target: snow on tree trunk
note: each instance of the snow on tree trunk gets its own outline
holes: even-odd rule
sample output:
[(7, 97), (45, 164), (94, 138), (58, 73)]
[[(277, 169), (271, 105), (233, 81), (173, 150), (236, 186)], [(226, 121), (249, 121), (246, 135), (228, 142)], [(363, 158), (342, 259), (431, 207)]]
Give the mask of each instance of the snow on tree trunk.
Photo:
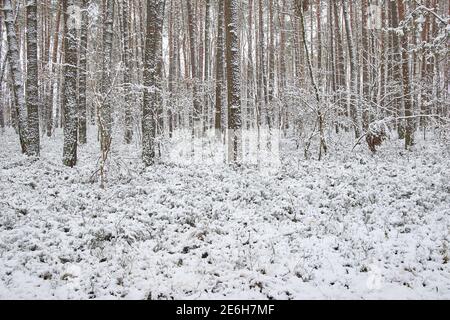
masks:
[(349, 56), (350, 68), (350, 95), (349, 99), (350, 109), (350, 114), (354, 125), (356, 138), (360, 137), (361, 131), (361, 119), (359, 109), (356, 102), (357, 98), (358, 88), (358, 79), (357, 60), (350, 21), (350, 13), (349, 13), (347, 0), (342, 0), (345, 26), (347, 39), (348, 52)]
[(58, 57), (59, 45), (59, 40), (60, 36), (59, 35), (61, 15), (61, 0), (58, 0), (57, 5), (58, 9), (56, 15), (55, 29), (53, 38), (53, 42), (51, 66), (51, 73), (53, 77), (50, 82), (49, 99), (47, 106), (46, 115), (46, 128), (47, 136), (51, 138), (53, 127), (53, 110), (55, 98), (54, 95), (54, 87), (58, 84), (57, 80), (58, 74), (56, 71), (56, 66)]
[(79, 79), (79, 140), (80, 144), (87, 144), (87, 103), (86, 92), (87, 70), (87, 56), (88, 34), (88, 0), (82, 0), (82, 14), (81, 27), (79, 61), (80, 64), (78, 73)]
[(26, 153), (27, 149), (27, 116), (25, 107), (25, 103), (23, 81), (22, 71), (20, 63), (19, 46), (15, 26), (15, 16), (14, 14), (12, 0), (3, 0), (3, 11), (6, 30), (8, 48), (7, 52), (8, 56), (8, 60), (11, 72), (10, 76), (11, 76), (13, 85), (12, 87), (13, 93), (14, 103), (17, 119), (18, 117), (17, 125), (22, 153)]
[(130, 17), (129, 6), (128, 0), (124, 0), (123, 3), (122, 13), (123, 31), (123, 51), (124, 73), (123, 77), (124, 87), (126, 91), (124, 99), (125, 99), (125, 141), (128, 145), (132, 142), (133, 136), (133, 120), (132, 116), (131, 107), (132, 102), (130, 98), (130, 94), (129, 90), (131, 87), (131, 59), (129, 21)]
[(75, 21), (76, 17), (74, 17), (76, 1), (74, 0), (63, 0), (64, 27), (65, 31), (64, 47), (65, 53), (65, 61), (63, 69), (63, 89), (62, 87), (64, 106), (64, 135), (63, 158), (63, 164), (69, 167), (74, 167), (77, 162), (78, 123), (77, 83), (77, 35), (76, 25)]
[(193, 92), (193, 110), (191, 122), (192, 129), (192, 133), (193, 139), (195, 136), (195, 132), (201, 130), (201, 105), (199, 100), (198, 91), (199, 70), (196, 61), (196, 54), (195, 56), (196, 48), (196, 24), (194, 20), (194, 15), (192, 6), (191, 1), (187, 1), (188, 29), (189, 38), (190, 54), (191, 78), (192, 82)]
[(26, 151), (28, 156), (40, 156), (40, 141), (39, 118), (39, 87), (38, 64), (37, 27), (37, 5), (36, 0), (27, 0), (26, 8), (27, 18), (27, 30), (26, 34), (27, 52), (27, 62), (26, 85), (26, 103), (28, 120), (27, 125), (27, 137), (28, 143)]
[(101, 102), (99, 116), (100, 116), (99, 121), (101, 140), (101, 148), (102, 152), (106, 152), (109, 148), (111, 144), (113, 120), (112, 113), (111, 97), (112, 91), (112, 79), (114, 75), (111, 69), (112, 67), (113, 32), (114, 12), (114, 0), (108, 0), (104, 2), (103, 13), (103, 57), (102, 66), (101, 89)]
[[(405, 130), (405, 148), (408, 149), (412, 146), (413, 142), (413, 122), (411, 118), (412, 114), (412, 107), (411, 92), (409, 74), (409, 65), (408, 42), (408, 36), (405, 32), (402, 37), (401, 46), (402, 57), (403, 93), (403, 102), (406, 121)], [(398, 0), (398, 8), (399, 18), (401, 22), (405, 19), (405, 5), (402, 0)]]
[(143, 161), (146, 166), (150, 166), (155, 163), (156, 153), (156, 139), (158, 103), (162, 103), (162, 99), (156, 99), (157, 96), (156, 91), (158, 87), (157, 83), (158, 79), (158, 67), (159, 53), (162, 40), (163, 18), (165, 1), (157, 0), (147, 1), (147, 31), (145, 44), (144, 71), (144, 85), (143, 114), (142, 119), (143, 151), (142, 155)]
[(216, 81), (215, 104), (215, 134), (218, 141), (221, 135), (222, 125), (222, 110), (223, 98), (224, 62), (224, 23), (223, 16), (224, 4), (224, 0), (218, 0), (218, 18), (217, 33), (216, 56)]
[[(4, 130), (5, 126), (4, 111), (3, 90), (3, 81), (0, 81), (0, 126), (2, 133)], [(3, 79), (3, 75), (4, 73), (2, 72), (4, 67), (3, 64), (3, 23), (0, 23), (0, 79)]]
[(228, 127), (227, 136), (228, 164), (237, 164), (240, 160), (242, 144), (242, 137), (240, 88), (240, 60), (239, 55), (240, 51), (238, 33), (237, 34), (238, 26), (237, 24), (238, 20), (238, 1), (236, 0), (225, 1), (224, 14), (225, 12), (226, 41), (226, 58), (228, 105)]

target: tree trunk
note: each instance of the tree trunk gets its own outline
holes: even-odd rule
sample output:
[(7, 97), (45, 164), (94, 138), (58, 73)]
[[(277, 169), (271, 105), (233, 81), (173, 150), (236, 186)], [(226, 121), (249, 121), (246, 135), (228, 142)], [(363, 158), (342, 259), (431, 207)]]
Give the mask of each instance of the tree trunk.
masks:
[(17, 125), (22, 153), (27, 153), (27, 116), (25, 106), (25, 101), (23, 87), (23, 81), (22, 70), (20, 64), (19, 46), (15, 26), (15, 16), (14, 14), (12, 0), (3, 0), (3, 10), (8, 46), (8, 61), (11, 71), (10, 75), (13, 83), (12, 87), (14, 98), (14, 104), (18, 120)]
[(191, 77), (193, 89), (193, 113), (191, 122), (193, 137), (194, 139), (195, 129), (200, 128), (201, 120), (201, 107), (198, 94), (198, 71), (195, 52), (196, 52), (196, 41), (195, 43), (196, 36), (195, 32), (196, 28), (196, 25), (194, 20), (193, 11), (191, 0), (187, 0), (188, 29), (189, 37), (190, 55)]
[(76, 166), (77, 160), (78, 124), (77, 87), (77, 42), (76, 37), (77, 33), (76, 26), (69, 11), (76, 4), (75, 0), (63, 0), (64, 27), (65, 31), (65, 63), (63, 69), (63, 74), (64, 78), (63, 85), (64, 115), (65, 122), (64, 129), (63, 162), (65, 166), (72, 167)]
[(149, 0), (147, 3), (147, 28), (144, 63), (144, 84), (143, 115), (142, 119), (143, 151), (143, 161), (146, 166), (150, 166), (155, 163), (156, 153), (156, 149), (157, 113), (159, 108), (158, 103), (162, 103), (160, 99), (156, 99), (156, 89), (157, 91), (159, 53), (162, 40), (163, 18), (165, 1), (159, 0)]
[(349, 15), (347, 0), (342, 0), (345, 26), (346, 31), (348, 51), (350, 63), (350, 92), (349, 97), (350, 113), (353, 123), (355, 131), (356, 138), (360, 137), (361, 131), (361, 126), (359, 114), (359, 109), (356, 101), (359, 100), (357, 96), (358, 90), (358, 80), (357, 82), (358, 75), (356, 57), (355, 50), (350, 22), (350, 13)]
[(79, 75), (79, 142), (81, 144), (86, 144), (87, 140), (87, 102), (86, 93), (87, 71), (87, 57), (88, 35), (88, 0), (82, 0), (82, 13), (81, 30), (79, 60), (80, 63), (78, 75)]
[(111, 69), (112, 65), (113, 35), (114, 11), (114, 0), (107, 0), (104, 2), (103, 13), (103, 40), (102, 38), (103, 48), (102, 75), (101, 82), (101, 94), (100, 117), (99, 122), (101, 138), (101, 149), (103, 153), (110, 147), (112, 136), (112, 132), (113, 120), (112, 115), (111, 94), (112, 90), (111, 86), (113, 85), (112, 80), (114, 76)]
[(123, 33), (123, 52), (124, 72), (123, 77), (125, 92), (124, 98), (125, 102), (125, 131), (124, 138), (126, 143), (129, 144), (133, 141), (133, 120), (131, 108), (132, 102), (130, 98), (131, 80), (132, 79), (131, 74), (132, 71), (131, 58), (132, 53), (130, 49), (130, 30), (129, 32), (130, 25), (129, 21), (130, 17), (129, 6), (128, 0), (124, 0), (123, 3), (122, 13)]
[(229, 0), (225, 2), (224, 12), (225, 14), (226, 40), (227, 86), (228, 98), (228, 131), (227, 135), (228, 139), (228, 143), (227, 147), (228, 151), (228, 162), (231, 164), (238, 164), (242, 146), (241, 123), (240, 79), (240, 61), (239, 56), (240, 50), (239, 46), (237, 18), (238, 16), (238, 0)]
[(216, 81), (215, 104), (215, 131), (216, 137), (219, 141), (221, 135), (222, 125), (222, 115), (223, 93), (223, 82), (224, 74), (223, 76), (224, 66), (224, 22), (223, 18), (224, 8), (224, 0), (218, 0), (218, 27), (217, 34), (216, 57)]
[[(409, 73), (408, 40), (408, 35), (405, 33), (402, 37), (402, 42), (400, 50), (402, 50), (402, 68), (403, 98), (403, 102), (406, 121), (405, 130), (405, 148), (408, 149), (413, 145), (413, 131), (412, 110), (411, 92), (410, 85)], [(404, 4), (402, 0), (398, 0), (398, 8), (399, 20), (402, 21), (405, 19), (405, 9)]]
[(55, 30), (53, 38), (53, 48), (51, 64), (51, 72), (52, 78), (50, 81), (49, 97), (48, 102), (46, 106), (47, 110), (46, 111), (46, 132), (48, 137), (52, 137), (53, 125), (53, 119), (54, 97), (54, 88), (58, 82), (56, 79), (58, 78), (58, 74), (56, 68), (59, 46), (59, 34), (61, 18), (61, 11), (62, 7), (61, 4), (61, 0), (58, 0), (57, 5), (58, 10), (56, 16)]

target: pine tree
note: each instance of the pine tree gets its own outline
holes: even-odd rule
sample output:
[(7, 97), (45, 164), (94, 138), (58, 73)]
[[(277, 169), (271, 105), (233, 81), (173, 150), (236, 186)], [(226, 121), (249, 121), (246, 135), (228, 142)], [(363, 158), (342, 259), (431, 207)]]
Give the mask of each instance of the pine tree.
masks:
[(101, 138), (101, 150), (103, 154), (108, 153), (110, 146), (111, 146), (113, 121), (112, 112), (112, 77), (116, 76), (112, 73), (113, 35), (114, 13), (114, 8), (115, 0), (106, 0), (103, 5), (103, 23), (102, 48), (103, 54), (101, 84), (101, 102), (99, 116), (99, 126)]
[(161, 103), (161, 99), (156, 99), (156, 95), (158, 76), (158, 67), (159, 53), (162, 40), (163, 20), (165, 1), (161, 0), (149, 0), (147, 3), (147, 29), (145, 45), (144, 89), (143, 110), (142, 122), (143, 150), (142, 158), (145, 165), (150, 166), (155, 163), (156, 154), (157, 114), (159, 107), (157, 102)]
[(89, 4), (88, 0), (82, 0), (82, 12), (80, 44), (79, 61), (80, 65), (79, 66), (78, 76), (79, 94), (79, 144), (87, 144), (87, 99), (86, 95), (87, 75), (87, 57), (88, 35), (88, 8)]
[(224, 0), (218, 0), (218, 14), (216, 51), (216, 81), (215, 104), (215, 128), (216, 138), (219, 140), (221, 134), (222, 126), (222, 115), (223, 93), (223, 85), (224, 75), (223, 77), (224, 65), (223, 63), (224, 59), (224, 19), (223, 21)]
[(128, 0), (124, 0), (123, 3), (122, 13), (123, 33), (123, 51), (124, 73), (123, 77), (124, 87), (126, 91), (125, 94), (125, 141), (128, 145), (132, 142), (133, 136), (133, 120), (131, 108), (132, 103), (129, 92), (131, 85), (131, 74), (132, 70), (131, 61), (132, 50), (130, 48), (130, 40), (129, 21), (130, 17), (129, 6)]
[(228, 103), (228, 131), (227, 135), (228, 139), (228, 162), (231, 164), (238, 164), (242, 146), (242, 135), (240, 90), (240, 61), (239, 54), (240, 50), (239, 46), (237, 16), (238, 18), (238, 1), (236, 0), (225, 1), (224, 13), (225, 17), (226, 41), (226, 59)]
[(64, 134), (63, 161), (64, 165), (70, 167), (74, 167), (77, 163), (78, 124), (77, 82), (78, 60), (78, 48), (76, 18), (74, 15), (76, 10), (76, 0), (63, 0), (64, 27), (65, 31), (64, 45), (65, 55), (65, 61), (63, 69), (63, 74), (64, 78), (63, 83), (64, 117)]
[[(402, 64), (402, 71), (403, 79), (402, 77), (403, 89), (403, 102), (406, 121), (405, 132), (405, 148), (408, 149), (413, 145), (413, 122), (411, 118), (412, 114), (412, 103), (411, 98), (410, 77), (409, 69), (408, 46), (408, 34), (404, 33), (401, 40)], [(398, 12), (400, 21), (405, 20), (405, 5), (402, 0), (398, 0)]]
[(26, 10), (27, 14), (27, 30), (26, 34), (27, 48), (27, 67), (26, 90), (26, 95), (27, 117), (28, 121), (27, 126), (27, 138), (28, 142), (27, 149), (27, 155), (32, 156), (40, 156), (40, 140), (39, 117), (39, 86), (38, 63), (38, 47), (37, 42), (38, 38), (37, 11), (37, 4), (36, 0), (27, 0)]

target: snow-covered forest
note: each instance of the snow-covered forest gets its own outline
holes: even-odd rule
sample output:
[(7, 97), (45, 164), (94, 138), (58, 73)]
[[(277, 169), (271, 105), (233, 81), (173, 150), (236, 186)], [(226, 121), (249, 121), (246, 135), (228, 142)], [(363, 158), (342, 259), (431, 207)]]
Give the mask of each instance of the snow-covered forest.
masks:
[(0, 299), (450, 299), (450, 3), (445, 0), (0, 0)]

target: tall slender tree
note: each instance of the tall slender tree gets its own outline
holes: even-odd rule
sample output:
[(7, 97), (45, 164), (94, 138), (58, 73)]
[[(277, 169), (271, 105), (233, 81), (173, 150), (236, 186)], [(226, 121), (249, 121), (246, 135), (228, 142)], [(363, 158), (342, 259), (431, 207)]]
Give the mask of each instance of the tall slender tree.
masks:
[(131, 108), (132, 102), (130, 98), (131, 76), (132, 71), (131, 60), (132, 51), (130, 48), (130, 25), (129, 21), (130, 17), (129, 6), (128, 0), (124, 0), (122, 6), (122, 17), (123, 39), (123, 52), (124, 72), (123, 79), (125, 91), (125, 141), (128, 145), (132, 142), (133, 136), (133, 120)]
[(12, 87), (14, 104), (17, 118), (17, 125), (22, 153), (27, 153), (27, 115), (26, 113), (22, 70), (20, 62), (19, 45), (15, 25), (15, 17), (12, 0), (3, 0), (3, 7), (2, 9), (6, 28), (7, 42), (8, 46), (7, 51), (7, 59), (11, 71), (10, 75), (12, 79)]
[(88, 35), (88, 12), (89, 0), (82, 0), (81, 15), (82, 18), (81, 23), (81, 30), (79, 56), (78, 82), (79, 88), (78, 92), (79, 94), (79, 144), (86, 144), (87, 140), (87, 98), (86, 94), (87, 78), (87, 57)]
[(26, 35), (27, 49), (27, 61), (26, 94), (27, 117), (28, 121), (27, 126), (28, 143), (27, 150), (27, 155), (32, 156), (40, 156), (40, 140), (39, 117), (39, 80), (40, 82), (38, 71), (38, 35), (37, 12), (37, 4), (36, 0), (27, 0), (26, 8), (27, 18), (27, 31)]
[[(405, 148), (408, 149), (412, 146), (413, 142), (413, 120), (411, 119), (412, 115), (412, 102), (411, 98), (410, 77), (409, 68), (408, 45), (408, 34), (404, 31), (401, 41), (401, 47), (400, 49), (402, 53), (402, 77), (403, 89), (403, 101), (404, 111), (406, 123), (405, 128)], [(402, 0), (398, 0), (398, 12), (400, 21), (404, 21), (406, 17), (405, 6)]]
[(221, 135), (222, 125), (222, 115), (223, 93), (223, 82), (224, 78), (223, 74), (224, 68), (224, 21), (223, 17), (224, 9), (224, 0), (218, 0), (218, 8), (217, 31), (216, 54), (216, 73), (215, 77), (216, 82), (215, 103), (215, 126), (216, 138), (219, 139)]
[(77, 92), (78, 50), (77, 31), (76, 0), (63, 0), (64, 27), (65, 31), (64, 45), (65, 55), (65, 61), (63, 69), (63, 74), (64, 78), (63, 83), (64, 115), (64, 133), (63, 164), (69, 167), (74, 167), (77, 163), (78, 126), (78, 115)]
[(101, 102), (99, 116), (99, 121), (101, 140), (101, 148), (102, 152), (106, 152), (109, 148), (111, 144), (112, 138), (113, 117), (112, 114), (112, 84), (113, 86), (112, 78), (115, 76), (112, 71), (113, 37), (114, 12), (115, 0), (106, 0), (103, 4), (103, 35), (102, 44), (103, 58), (102, 65), (101, 88)]
[(149, 0), (147, 3), (147, 28), (145, 46), (144, 92), (142, 124), (143, 146), (143, 152), (142, 157), (145, 165), (150, 166), (155, 163), (156, 153), (157, 114), (159, 107), (157, 102), (161, 103), (161, 99), (156, 99), (156, 95), (158, 76), (158, 68), (159, 52), (162, 40), (163, 21), (165, 1), (161, 0)]
[(227, 89), (228, 95), (228, 135), (228, 162), (232, 164), (238, 164), (240, 155), (241, 155), (242, 141), (242, 133), (240, 89), (240, 61), (239, 54), (240, 52), (238, 34), (237, 30), (238, 26), (238, 0), (227, 0), (224, 7), (226, 36)]

